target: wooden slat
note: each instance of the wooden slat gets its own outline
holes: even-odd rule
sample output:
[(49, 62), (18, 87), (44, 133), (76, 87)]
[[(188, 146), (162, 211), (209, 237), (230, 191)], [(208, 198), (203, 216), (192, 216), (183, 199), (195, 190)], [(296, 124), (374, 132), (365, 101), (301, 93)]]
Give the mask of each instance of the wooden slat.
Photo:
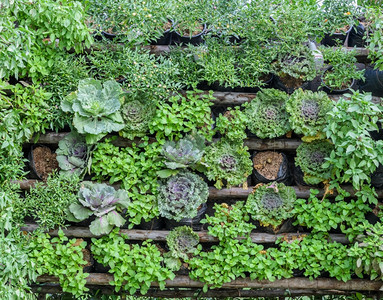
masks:
[[(164, 242), (170, 231), (164, 230), (156, 230), (120, 229), (120, 233), (128, 235), (130, 240), (141, 241), (149, 239), (159, 242)], [(289, 233), (279, 234), (257, 233), (255, 232), (250, 235), (251, 239), (254, 243), (265, 244), (271, 244), (276, 242), (280, 238), (284, 238), (288, 240), (294, 239), (298, 237), (307, 235), (310, 233)], [(68, 227), (67, 229), (63, 229), (64, 234), (69, 237), (86, 238), (98, 237), (90, 232), (89, 228), (85, 227)], [(196, 231), (202, 243), (211, 242), (218, 242), (218, 239), (209, 235), (207, 231)], [(350, 243), (344, 234), (329, 234), (330, 240), (344, 244)], [(28, 224), (20, 229), (23, 231), (31, 232), (37, 229), (37, 224)], [(58, 230), (53, 230), (48, 232), (52, 236), (58, 236)]]
[[(264, 288), (294, 289), (305, 290), (328, 290), (351, 291), (379, 291), (383, 284), (381, 281), (374, 281), (359, 279), (355, 279), (345, 282), (327, 278), (318, 278), (314, 280), (311, 280), (307, 278), (294, 278), (277, 280), (273, 282), (266, 280), (250, 280), (250, 278), (240, 278), (231, 282), (223, 284), (223, 289)], [(177, 276), (172, 280), (166, 280), (166, 288), (202, 288), (204, 283), (190, 279), (188, 276)], [(87, 279), (87, 284), (91, 285), (108, 286), (109, 282), (113, 280), (113, 275), (101, 273), (91, 273)], [(37, 282), (43, 283), (54, 282), (58, 282), (58, 278), (53, 276), (44, 275), (37, 278)], [(158, 287), (158, 282), (153, 282), (151, 287)]]

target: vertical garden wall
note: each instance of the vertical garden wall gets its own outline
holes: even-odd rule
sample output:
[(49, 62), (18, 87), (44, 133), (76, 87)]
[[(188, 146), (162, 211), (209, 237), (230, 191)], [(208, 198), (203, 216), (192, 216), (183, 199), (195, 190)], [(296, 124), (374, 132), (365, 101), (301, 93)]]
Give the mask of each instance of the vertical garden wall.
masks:
[(383, 257), (381, 200), (383, 196), (383, 140), (381, 131), (383, 83), (382, 7), (378, 0), (356, 5), (351, 1), (323, 1), (321, 6), (314, 1), (182, 1), (103, 1), (5, 0), (0, 6), (0, 237), (0, 299), (36, 299), (39, 294), (70, 293), (74, 299), (89, 298), (94, 294), (147, 295), (158, 297), (265, 297), (315, 295), (362, 294), (377, 298), (382, 285)]

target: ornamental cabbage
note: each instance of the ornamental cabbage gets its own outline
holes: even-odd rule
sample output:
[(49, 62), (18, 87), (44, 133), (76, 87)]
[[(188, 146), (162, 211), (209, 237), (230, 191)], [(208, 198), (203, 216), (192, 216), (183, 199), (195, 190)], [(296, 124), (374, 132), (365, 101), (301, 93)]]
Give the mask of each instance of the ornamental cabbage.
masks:
[(285, 134), (291, 130), (291, 127), (289, 121), (289, 116), (286, 110), (286, 102), (289, 98), (287, 93), (276, 89), (265, 89), (257, 93), (257, 97), (250, 102), (246, 104), (245, 113), (247, 117), (247, 126), (251, 133), (262, 139), (279, 137)]
[(127, 191), (121, 189), (116, 191), (113, 187), (103, 184), (98, 183), (84, 182), (78, 193), (79, 203), (73, 203), (69, 206), (68, 217), (69, 221), (79, 222), (93, 215), (97, 218), (91, 223), (90, 228), (91, 233), (95, 235), (109, 234), (113, 228), (114, 225), (120, 227), (126, 223), (125, 219), (116, 211), (120, 210), (127, 209), (130, 203)]
[(254, 220), (258, 220), (262, 226), (272, 226), (274, 230), (283, 223), (283, 221), (293, 216), (293, 208), (296, 197), (295, 191), (292, 187), (286, 186), (282, 183), (273, 182), (266, 185), (262, 185), (260, 186), (248, 196), (246, 207), (247, 211)]
[(248, 148), (240, 144), (231, 144), (224, 140), (218, 142), (211, 145), (207, 148), (202, 162), (207, 168), (205, 173), (209, 180), (216, 180), (215, 187), (221, 189), (225, 183), (228, 188), (234, 185), (242, 185), (246, 186), (247, 177), (251, 174), (253, 166), (248, 152)]
[(102, 85), (100, 81), (89, 78), (88, 79), (79, 80), (78, 91), (70, 93), (61, 103), (61, 107), (64, 112), (69, 112), (74, 113), (73, 124), (80, 134), (85, 134), (87, 144), (94, 144), (108, 133), (121, 130), (124, 126), (122, 117), (119, 111), (121, 104), (119, 99), (122, 90), (119, 84), (112, 80), (107, 81)]
[(286, 109), (290, 114), (290, 122), (293, 130), (298, 134), (302, 134), (306, 136), (315, 136), (319, 138), (325, 137), (323, 131), (327, 121), (326, 114), (333, 109), (333, 101), (329, 98), (325, 92), (321, 92), (303, 91), (302, 89), (298, 89), (291, 95), (286, 104)]
[(189, 226), (181, 226), (177, 227), (170, 232), (166, 239), (170, 252), (173, 257), (180, 258), (184, 260), (188, 260), (188, 254), (193, 253), (196, 249), (197, 244), (198, 246), (199, 240), (199, 235), (193, 231), (193, 229)]
[(193, 173), (187, 171), (183, 171), (165, 180), (161, 180), (160, 183), (158, 199), (158, 206), (161, 216), (178, 221), (185, 218), (194, 218), (197, 214), (198, 207), (207, 201), (209, 192), (208, 190), (208, 186), (201, 177)]
[(297, 149), (297, 154), (295, 158), (295, 164), (301, 168), (304, 174), (303, 180), (310, 185), (315, 185), (326, 180), (330, 178), (331, 173), (331, 169), (322, 167), (325, 162), (325, 158), (330, 156), (331, 152), (334, 148), (332, 144), (326, 140), (318, 140), (307, 143), (302, 143)]

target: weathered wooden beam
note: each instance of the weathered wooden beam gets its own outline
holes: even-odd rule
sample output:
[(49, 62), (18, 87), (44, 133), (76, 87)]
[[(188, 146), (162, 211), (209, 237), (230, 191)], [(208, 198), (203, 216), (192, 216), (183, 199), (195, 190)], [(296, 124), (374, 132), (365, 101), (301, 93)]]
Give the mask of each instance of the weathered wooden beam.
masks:
[[(360, 279), (355, 279), (345, 282), (334, 279), (326, 278), (318, 278), (314, 280), (311, 280), (307, 278), (294, 278), (277, 280), (272, 282), (265, 280), (250, 280), (250, 278), (240, 278), (231, 282), (223, 284), (222, 289), (233, 289), (254, 288), (258, 289), (262, 288), (275, 289), (273, 288), (281, 289), (318, 290), (356, 291), (378, 291), (383, 285), (381, 281), (375, 281)], [(166, 280), (166, 288), (202, 288), (204, 283), (190, 279), (188, 276), (177, 276), (172, 280)], [(108, 286), (109, 282), (113, 280), (113, 275), (104, 273), (91, 273), (86, 280), (88, 285)], [(58, 282), (58, 278), (53, 276), (44, 275), (37, 278), (37, 282), (43, 283), (50, 282)], [(158, 282), (153, 282), (151, 287), (158, 287)]]
[[(154, 230), (124, 229), (120, 229), (120, 233), (128, 236), (130, 240), (141, 241), (150, 239), (157, 242), (162, 242), (166, 241), (166, 238), (170, 231), (164, 230)], [(291, 240), (301, 236), (308, 235), (308, 233), (295, 233), (273, 234), (252, 232), (250, 235), (252, 242), (263, 244), (271, 244), (276, 242), (280, 238)], [(67, 229), (63, 229), (64, 234), (69, 237), (86, 238), (99, 237), (91, 233), (88, 227), (68, 227)], [(209, 235), (207, 231), (196, 231), (202, 243), (209, 242), (218, 242), (218, 239)], [(350, 243), (344, 234), (329, 234), (330, 240), (345, 244)], [(21, 228), (22, 231), (32, 232), (37, 229), (37, 224), (26, 224), (26, 226)], [(48, 232), (52, 236), (58, 236), (58, 230), (52, 230)]]

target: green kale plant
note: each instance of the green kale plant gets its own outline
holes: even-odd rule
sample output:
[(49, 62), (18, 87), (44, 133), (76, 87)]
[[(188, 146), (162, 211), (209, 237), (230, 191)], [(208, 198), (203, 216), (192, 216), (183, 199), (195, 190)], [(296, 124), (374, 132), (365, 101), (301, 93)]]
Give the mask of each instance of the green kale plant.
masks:
[(250, 102), (245, 104), (245, 110), (244, 112), (247, 119), (246, 125), (249, 130), (258, 137), (263, 139), (266, 138), (272, 138), (279, 137), (286, 134), (291, 130), (291, 126), (289, 122), (289, 116), (286, 110), (286, 102), (289, 98), (288, 94), (282, 91), (274, 89), (264, 89), (257, 93), (257, 97)]
[(182, 138), (185, 134), (195, 133), (204, 136), (207, 140), (211, 140), (214, 132), (212, 128), (213, 121), (211, 117), (211, 111), (210, 106), (213, 105), (212, 100), (216, 99), (212, 96), (212, 91), (208, 94), (198, 94), (203, 91), (195, 90), (193, 91), (187, 91), (185, 96), (178, 94), (170, 97), (166, 103), (162, 102), (158, 104), (158, 109), (156, 110), (156, 114), (149, 126), (151, 134), (155, 133), (157, 140), (162, 141), (166, 138), (170, 140), (178, 139)]
[(241, 111), (239, 106), (236, 106), (233, 110), (230, 106), (227, 110), (223, 115), (221, 114), (217, 117), (215, 130), (225, 137), (225, 139), (233, 143), (243, 143), (243, 140), (247, 138), (246, 131), (245, 133), (246, 127), (247, 116)]
[(78, 194), (78, 202), (72, 203), (69, 207), (68, 216), (68, 220), (77, 222), (82, 221), (93, 215), (97, 218), (91, 222), (90, 227), (89, 227), (92, 234), (97, 235), (108, 234), (112, 230), (114, 226), (120, 227), (125, 224), (126, 220), (118, 213), (124, 209), (128, 209), (129, 205), (129, 197), (127, 191), (121, 189), (116, 190), (112, 187), (105, 184), (87, 182), (83, 182)]
[(290, 123), (295, 133), (304, 135), (308, 137), (324, 138), (324, 129), (327, 123), (327, 113), (332, 109), (334, 105), (331, 99), (327, 95), (326, 93), (322, 92), (303, 91), (302, 89), (297, 89), (286, 102), (286, 109), (290, 116)]
[(92, 163), (91, 170), (94, 175), (93, 180), (109, 180), (110, 184), (121, 182), (121, 188), (127, 191), (131, 201), (127, 213), (129, 216), (129, 225), (131, 228), (135, 224), (140, 224), (142, 219), (148, 221), (159, 215), (157, 202), (158, 186), (158, 176), (157, 172), (164, 168), (164, 163), (159, 158), (161, 147), (158, 143), (149, 143), (149, 138), (145, 136), (137, 146), (134, 142), (130, 147), (122, 148), (113, 145), (111, 139), (106, 139), (105, 142), (98, 143), (97, 148), (92, 154)]
[(229, 188), (234, 185), (242, 185), (247, 186), (247, 177), (252, 173), (252, 162), (249, 157), (248, 148), (239, 144), (232, 144), (223, 139), (218, 142), (212, 144), (206, 148), (205, 154), (202, 160), (202, 164), (206, 166), (207, 169), (205, 173), (209, 180), (216, 180), (215, 187), (221, 189), (225, 185)]
[(128, 292), (133, 295), (137, 291), (145, 295), (151, 286), (152, 282), (158, 282), (159, 286), (162, 291), (165, 287), (165, 280), (170, 279), (174, 279), (175, 275), (173, 272), (164, 266), (164, 260), (157, 246), (151, 243), (151, 240), (144, 241), (142, 245), (136, 244), (127, 244), (128, 237), (125, 235), (119, 235), (117, 228), (109, 234), (99, 239), (92, 238), (92, 244), (91, 251), (97, 261), (102, 264), (111, 268), (109, 272), (114, 275), (114, 280), (109, 283), (114, 286), (117, 293), (121, 289)]
[(370, 131), (378, 130), (377, 123), (382, 117), (382, 110), (381, 106), (373, 103), (371, 94), (363, 94), (356, 92), (344, 96), (350, 99), (341, 98), (328, 114), (328, 122), (325, 128), (325, 132), (327, 136), (333, 143), (335, 147), (323, 167), (326, 168), (332, 167), (333, 179), (341, 183), (351, 182), (353, 186), (357, 191), (361, 190), (364, 184), (368, 185), (371, 181), (370, 176), (383, 161), (383, 141), (374, 141), (370, 135)]
[(122, 90), (118, 83), (114, 81), (107, 81), (102, 84), (100, 81), (89, 78), (80, 80), (78, 87), (78, 91), (70, 93), (61, 103), (61, 109), (65, 112), (69, 112), (74, 114), (73, 123), (79, 134), (84, 134), (86, 139), (87, 144), (94, 144), (108, 133), (121, 130), (124, 126), (122, 117), (120, 111), (120, 98)]
[(286, 220), (293, 217), (293, 211), (294, 203), (296, 199), (296, 195), (295, 191), (292, 187), (286, 186), (282, 183), (273, 182), (268, 184), (262, 185), (253, 191), (248, 197), (246, 204), (246, 209), (252, 218), (254, 220), (258, 220), (262, 226), (270, 226), (275, 230)]
[(80, 176), (85, 174), (87, 167), (90, 154), (90, 150), (85, 141), (85, 137), (80, 136), (77, 132), (73, 131), (60, 140), (58, 145), (59, 147), (56, 151), (56, 158), (59, 164), (60, 174), (65, 174), (69, 176), (75, 175)]
[(151, 95), (143, 92), (138, 92), (134, 93), (125, 93), (122, 101), (121, 112), (125, 125), (125, 127), (118, 133), (125, 138), (132, 139), (136, 137), (142, 137), (146, 135), (149, 130), (149, 126), (156, 112), (157, 105)]
[(161, 180), (158, 192), (158, 206), (161, 216), (178, 221), (185, 218), (192, 218), (196, 216), (200, 206), (207, 201), (209, 193), (208, 186), (201, 177), (188, 171), (182, 171), (177, 174), (164, 180)]
[(309, 143), (302, 143), (297, 149), (297, 153), (295, 159), (295, 164), (301, 168), (304, 174), (303, 180), (310, 185), (315, 185), (330, 179), (331, 173), (331, 167), (323, 168), (323, 165), (330, 154), (334, 147), (328, 140), (317, 140)]

